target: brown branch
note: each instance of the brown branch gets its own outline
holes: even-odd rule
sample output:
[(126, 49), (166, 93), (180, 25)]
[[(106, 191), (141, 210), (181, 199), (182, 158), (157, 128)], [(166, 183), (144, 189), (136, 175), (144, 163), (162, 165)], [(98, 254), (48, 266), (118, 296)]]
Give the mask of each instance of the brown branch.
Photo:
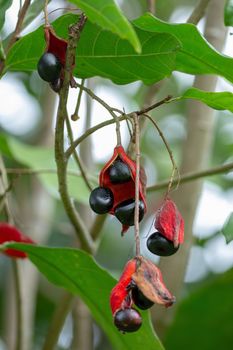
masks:
[(211, 0), (200, 0), (196, 7), (194, 9), (187, 21), (187, 23), (198, 24), (201, 19), (205, 14), (206, 9), (208, 5)]
[(150, 13), (155, 14), (156, 10), (156, 6), (155, 2), (157, 1), (153, 0), (147, 0), (147, 4), (148, 10)]
[[(201, 178), (215, 175), (225, 173), (232, 170), (233, 168), (233, 162), (227, 164), (215, 167), (205, 170), (197, 172), (192, 172), (187, 174), (183, 174), (179, 177), (173, 180), (173, 184), (183, 183), (193, 181)], [(154, 185), (147, 187), (147, 192), (152, 192), (154, 191), (163, 189), (167, 187), (170, 180), (165, 180)]]
[(60, 195), (65, 209), (68, 216), (75, 229), (77, 236), (81, 243), (83, 249), (93, 253), (95, 249), (92, 238), (81, 217), (74, 207), (74, 204), (69, 196), (67, 184), (67, 167), (68, 161), (64, 152), (64, 129), (65, 119), (68, 118), (67, 108), (67, 104), (70, 80), (72, 68), (73, 58), (75, 54), (77, 43), (80, 37), (81, 31), (86, 21), (85, 15), (82, 15), (78, 23), (70, 27), (69, 32), (69, 37), (67, 50), (64, 80), (59, 96), (59, 104), (58, 108), (55, 132), (55, 158), (57, 166), (57, 172)]
[(136, 115), (141, 115), (145, 114), (154, 109), (168, 102), (173, 98), (171, 97), (173, 96), (169, 95), (162, 100), (156, 103), (155, 103), (152, 105), (139, 111), (135, 111), (134, 113), (138, 114)]

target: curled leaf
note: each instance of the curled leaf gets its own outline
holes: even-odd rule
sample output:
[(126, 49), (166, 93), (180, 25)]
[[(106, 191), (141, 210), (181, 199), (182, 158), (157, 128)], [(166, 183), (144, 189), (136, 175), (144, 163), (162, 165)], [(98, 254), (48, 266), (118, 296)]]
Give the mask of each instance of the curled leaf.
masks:
[[(3, 222), (1, 223), (0, 224), (0, 244), (2, 244), (8, 242), (16, 242), (33, 244), (35, 243), (32, 239), (25, 235), (21, 232), (15, 227), (7, 223)], [(26, 258), (27, 254), (23, 252), (15, 250), (16, 249), (7, 249), (3, 251), (3, 253), (11, 257), (16, 258)]]

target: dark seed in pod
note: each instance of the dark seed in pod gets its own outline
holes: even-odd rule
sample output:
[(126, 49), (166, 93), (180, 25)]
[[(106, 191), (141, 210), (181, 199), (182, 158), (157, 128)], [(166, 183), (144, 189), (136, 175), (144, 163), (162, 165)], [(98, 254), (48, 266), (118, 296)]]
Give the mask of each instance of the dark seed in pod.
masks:
[[(117, 218), (123, 225), (132, 226), (134, 225), (134, 215), (135, 205), (135, 201), (134, 199), (130, 199), (121, 203), (115, 208), (115, 212), (114, 213)], [(139, 201), (139, 220), (140, 222), (143, 218), (144, 214), (144, 205), (143, 201)]]
[(59, 79), (62, 67), (62, 65), (57, 57), (51, 53), (47, 53), (49, 52), (43, 54), (38, 62), (37, 67), (38, 73), (42, 79), (48, 82), (54, 82)]
[(56, 81), (52, 82), (49, 84), (53, 91), (57, 92), (57, 94), (60, 90), (62, 86), (62, 81), (59, 77)]
[(116, 184), (119, 183), (123, 183), (129, 181), (131, 178), (131, 173), (129, 168), (127, 164), (122, 161), (121, 159), (118, 159), (114, 161), (114, 162), (109, 168), (109, 174), (110, 180), (111, 182)]
[(180, 246), (176, 247), (175, 248), (173, 242), (169, 240), (165, 237), (159, 232), (153, 232), (149, 237), (147, 241), (147, 247), (150, 252), (157, 255), (162, 256), (168, 256), (172, 255), (178, 251), (179, 247)]
[(138, 330), (141, 326), (142, 322), (141, 314), (140, 316), (139, 312), (132, 308), (130, 309), (126, 309), (120, 310), (115, 314), (114, 321), (115, 326), (121, 331), (124, 332), (134, 332)]
[(89, 199), (89, 203), (92, 210), (98, 214), (103, 214), (108, 213), (111, 208), (112, 208), (114, 200), (112, 191), (108, 188), (100, 187), (96, 187), (91, 193)]
[(144, 295), (141, 291), (136, 285), (132, 290), (132, 297), (135, 305), (139, 308), (143, 310), (145, 310), (153, 306), (155, 304), (145, 296)]

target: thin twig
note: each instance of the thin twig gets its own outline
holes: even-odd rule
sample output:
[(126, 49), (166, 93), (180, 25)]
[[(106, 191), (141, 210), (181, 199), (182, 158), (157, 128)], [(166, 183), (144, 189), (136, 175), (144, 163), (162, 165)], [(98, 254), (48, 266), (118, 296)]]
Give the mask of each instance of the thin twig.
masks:
[(123, 112), (117, 109), (113, 108), (112, 108), (104, 101), (96, 95), (94, 94), (92, 90), (91, 90), (86, 87), (80, 85), (82, 84), (76, 83), (77, 87), (81, 88), (93, 99), (94, 99), (102, 105), (110, 114), (113, 118), (115, 123), (116, 123), (116, 131), (117, 141), (117, 145), (121, 145), (121, 140), (120, 127), (120, 123), (119, 119), (115, 113), (113, 112), (116, 111), (123, 114)]
[(171, 97), (173, 96), (169, 95), (162, 100), (150, 106), (139, 111), (135, 111), (134, 113), (136, 113), (138, 115), (144, 115), (150, 111), (168, 102), (173, 98)]
[(15, 287), (16, 307), (17, 326), (16, 335), (16, 342), (15, 349), (18, 350), (24, 350), (23, 341), (23, 331), (24, 333), (23, 324), (23, 314), (22, 310), (23, 306), (22, 301), (22, 295), (21, 290), (20, 275), (19, 264), (17, 260), (11, 259), (12, 261), (13, 272)]
[[(186, 174), (182, 174), (179, 178), (175, 178), (173, 181), (174, 185), (179, 183), (181, 184), (199, 179), (204, 177), (213, 176), (219, 174), (225, 173), (230, 171), (233, 170), (233, 162), (227, 164), (215, 167), (213, 167), (209, 169), (197, 172), (194, 172)], [(170, 180), (166, 180), (158, 183), (154, 185), (147, 187), (147, 191), (150, 192), (166, 188), (168, 185)]]
[(42, 350), (54, 350), (58, 341), (59, 336), (62, 329), (67, 316), (71, 308), (72, 303), (75, 297), (70, 293), (68, 292), (64, 292), (58, 303), (56, 308), (46, 336), (44, 344)]
[(81, 82), (79, 90), (78, 99), (77, 97), (77, 102), (74, 113), (71, 115), (71, 119), (74, 121), (78, 120), (79, 118), (79, 112), (81, 101), (82, 94), (83, 92), (83, 88), (85, 81), (85, 79), (82, 79)]
[(187, 23), (198, 24), (201, 19), (205, 14), (206, 9), (208, 5), (211, 0), (200, 0), (196, 7), (194, 9), (187, 21)]
[(139, 191), (140, 171), (140, 138), (139, 121), (139, 117), (136, 113), (134, 116), (135, 130), (135, 138), (136, 158), (136, 167), (135, 188), (135, 202), (134, 223), (135, 241), (136, 247), (136, 256), (140, 256), (140, 245), (139, 224)]
[(65, 120), (68, 116), (67, 109), (67, 104), (71, 71), (72, 69), (73, 58), (75, 54), (77, 43), (80, 37), (80, 33), (86, 21), (86, 17), (82, 14), (79, 21), (80, 22), (69, 28), (69, 36), (64, 74), (64, 81), (59, 96), (59, 104), (58, 108), (55, 132), (55, 158), (57, 166), (57, 173), (59, 186), (59, 190), (62, 201), (67, 214), (75, 229), (75, 231), (83, 249), (89, 252), (93, 253), (95, 249), (93, 241), (88, 230), (79, 214), (75, 209), (74, 204), (69, 196), (67, 184), (67, 166), (68, 162), (64, 152), (64, 128)]
[[(84, 169), (81, 159), (78, 154), (78, 153), (75, 148), (73, 154), (74, 158), (80, 170), (81, 175), (87, 187), (91, 192), (93, 189), (89, 181), (87, 175), (86, 177), (86, 172)], [(69, 118), (67, 115), (66, 119), (66, 123), (68, 134), (68, 136), (70, 140), (70, 144), (72, 145), (74, 140), (73, 138), (73, 134)]]
[[(179, 172), (177, 167), (171, 150), (166, 139), (163, 134), (161, 130), (157, 124), (149, 115), (145, 114), (144, 114), (153, 124), (157, 130), (164, 143), (167, 150), (169, 154), (170, 159), (172, 163), (173, 168), (172, 169), (172, 173), (170, 179), (168, 183), (167, 192), (166, 190), (165, 198), (167, 198), (171, 190), (175, 173), (176, 171), (178, 175), (178, 179), (180, 177)], [(176, 183), (179, 184), (179, 182)]]
[(153, 14), (155, 14), (156, 10), (155, 12), (156, 8), (156, 4), (155, 3), (156, 1), (154, 0), (147, 0), (147, 5), (148, 3), (147, 8), (148, 6), (148, 11)]
[[(20, 10), (18, 14), (18, 18), (14, 32), (12, 34), (7, 46), (5, 50), (5, 54), (7, 55), (10, 49), (13, 45), (18, 39), (21, 31), (24, 19), (31, 2), (31, 0), (25, 0), (23, 5)], [(1, 75), (4, 69), (4, 61), (0, 61), (0, 75)]]
[(48, 6), (48, 0), (44, 0), (44, 14), (45, 26), (49, 26), (50, 24), (49, 25), (48, 12), (47, 8)]

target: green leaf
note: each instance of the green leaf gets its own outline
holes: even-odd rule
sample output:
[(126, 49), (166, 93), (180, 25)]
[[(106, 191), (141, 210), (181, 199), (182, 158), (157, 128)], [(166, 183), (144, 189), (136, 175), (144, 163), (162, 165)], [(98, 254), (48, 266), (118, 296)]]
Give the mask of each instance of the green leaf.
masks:
[[(132, 47), (126, 40), (122, 40), (117, 36), (110, 32), (101, 30), (101, 28), (88, 21), (85, 26), (80, 39), (77, 49), (75, 75), (81, 78), (86, 78), (95, 76), (99, 76), (107, 78), (118, 84), (126, 84), (134, 81), (141, 80), (147, 84), (151, 84), (162, 79), (166, 76), (169, 76), (175, 67), (175, 63), (176, 53), (179, 47), (178, 41), (171, 34), (157, 33), (152, 33), (138, 29), (137, 33), (142, 45), (142, 54), (136, 54)], [(5, 64), (5, 71), (31, 71), (36, 69), (37, 63), (43, 52), (45, 46), (43, 28), (41, 27), (34, 32), (27, 35), (21, 39), (13, 46), (8, 55)], [(66, 15), (61, 17), (53, 23), (55, 29), (58, 35), (62, 37), (67, 37), (67, 29), (69, 25), (77, 20), (77, 16), (71, 15)]]
[(232, 212), (226, 221), (223, 227), (222, 232), (225, 237), (227, 245), (228, 244), (233, 240), (233, 214)]
[[(58, 184), (56, 170), (56, 165), (54, 159), (54, 152), (53, 148), (49, 148), (43, 147), (33, 146), (25, 144), (13, 138), (8, 137), (8, 138), (1, 136), (0, 141), (0, 149), (5, 155), (13, 157), (17, 161), (22, 164), (30, 168), (36, 172), (38, 172), (38, 176), (42, 183), (49, 192), (52, 195), (56, 198), (60, 198), (58, 191)], [(68, 186), (69, 192), (74, 199), (87, 205), (89, 196), (89, 191), (86, 186), (80, 174), (73, 174), (74, 169), (76, 169), (75, 164), (71, 161), (68, 167), (68, 171), (72, 171), (72, 175), (68, 173)]]
[(192, 24), (172, 24), (161, 21), (150, 14), (146, 14), (141, 17), (133, 21), (134, 25), (142, 30), (149, 31), (155, 33), (161, 32), (165, 33), (169, 33), (175, 36), (180, 41), (181, 49), (177, 52), (176, 65), (175, 70), (190, 74), (214, 74), (219, 75), (227, 79), (231, 82), (233, 82), (233, 59), (229, 57), (220, 54), (209, 45), (199, 32), (197, 28)]
[(139, 331), (131, 334), (122, 334), (114, 327), (109, 302), (110, 291), (117, 281), (105, 270), (98, 266), (92, 257), (81, 250), (65, 248), (50, 248), (38, 246), (15, 244), (8, 245), (28, 253), (29, 259), (35, 264), (42, 274), (46, 276), (50, 282), (66, 289), (75, 295), (79, 295), (89, 308), (93, 316), (97, 322), (105, 332), (115, 349), (124, 350), (139, 350), (143, 349), (152, 350), (162, 350), (163, 348), (152, 328), (148, 312), (141, 312), (143, 319), (143, 323)]
[(130, 23), (122, 13), (118, 6), (116, 6), (114, 0), (68, 0), (77, 5), (87, 16), (90, 21), (98, 25), (103, 29), (110, 31), (118, 35), (121, 39), (125, 39), (129, 41), (134, 48), (136, 52), (141, 53), (141, 45), (136, 33), (134, 29)]
[(182, 349), (195, 350), (218, 350), (222, 349), (227, 350), (231, 350), (233, 341), (233, 319), (232, 315), (233, 305), (233, 300), (232, 296), (233, 290), (233, 269), (224, 274), (207, 283), (195, 291), (178, 306), (174, 322), (168, 330), (165, 340), (165, 346), (166, 350)]
[(227, 92), (208, 92), (194, 88), (190, 88), (180, 97), (177, 98), (177, 100), (182, 99), (193, 99), (198, 100), (206, 104), (212, 108), (218, 110), (228, 110), (233, 113), (233, 93)]
[(1, 30), (4, 24), (5, 20), (5, 13), (7, 10), (12, 4), (12, 1), (14, 0), (0, 0), (0, 30)]
[(233, 0), (227, 0), (226, 3), (224, 11), (224, 22), (226, 26), (233, 26)]

